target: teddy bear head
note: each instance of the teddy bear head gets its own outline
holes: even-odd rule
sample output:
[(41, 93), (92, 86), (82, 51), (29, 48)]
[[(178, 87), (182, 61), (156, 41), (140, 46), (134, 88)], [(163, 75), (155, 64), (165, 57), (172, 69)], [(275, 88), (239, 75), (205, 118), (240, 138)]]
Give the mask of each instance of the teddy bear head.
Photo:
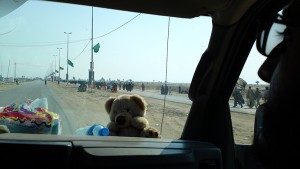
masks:
[(111, 97), (107, 100), (105, 104), (105, 108), (107, 112), (109, 115), (111, 121), (117, 123), (118, 127), (123, 128), (130, 126), (131, 122), (131, 119), (137, 117), (145, 117), (147, 108), (147, 104), (146, 102), (141, 96), (137, 95), (128, 95), (124, 94), (116, 97)]

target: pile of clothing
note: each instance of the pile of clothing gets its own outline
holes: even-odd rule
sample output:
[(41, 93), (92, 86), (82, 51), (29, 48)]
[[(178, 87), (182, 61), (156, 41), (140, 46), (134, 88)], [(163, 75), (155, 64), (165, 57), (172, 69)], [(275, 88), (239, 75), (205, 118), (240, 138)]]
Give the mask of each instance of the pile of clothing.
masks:
[(38, 98), (34, 100), (29, 100), (29, 99), (24, 102), (19, 104), (13, 103), (5, 107), (0, 107), (0, 125), (7, 129), (11, 133), (21, 133), (42, 134), (53, 134), (57, 135), (61, 134), (61, 122), (59, 114), (52, 112), (48, 111), (48, 105), (47, 98), (38, 99)]

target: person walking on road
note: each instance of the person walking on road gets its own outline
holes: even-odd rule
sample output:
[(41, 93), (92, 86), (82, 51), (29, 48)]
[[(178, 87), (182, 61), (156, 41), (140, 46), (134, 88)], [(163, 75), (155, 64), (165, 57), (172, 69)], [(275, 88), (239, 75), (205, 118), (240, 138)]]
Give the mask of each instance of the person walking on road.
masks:
[(233, 108), (234, 106), (234, 109), (237, 105), (238, 103), (241, 107), (242, 109), (243, 107), (243, 98), (241, 94), (239, 88), (238, 90), (236, 86), (233, 92), (234, 104)]
[(251, 108), (256, 105), (255, 100), (255, 94), (253, 90), (252, 91), (251, 86), (249, 86), (246, 96), (247, 100), (247, 104), (249, 108)]
[(169, 91), (169, 86), (168, 88), (167, 84), (165, 84), (164, 89), (164, 94), (167, 95), (168, 95)]
[(164, 91), (164, 86), (162, 84), (161, 89), (161, 95), (163, 95), (165, 90)]
[(258, 89), (260, 88), (256, 88), (255, 94), (256, 104), (256, 109), (259, 105), (260, 107), (260, 101), (262, 97), (262, 94), (260, 90)]
[(264, 100), (264, 104), (265, 103), (268, 101), (269, 97), (269, 87), (265, 87), (265, 89), (263, 93), (262, 99)]
[(170, 87), (169, 90), (169, 95), (172, 95), (172, 87)]
[(144, 83), (143, 82), (141, 86), (142, 90), (143, 92), (145, 88), (145, 87)]

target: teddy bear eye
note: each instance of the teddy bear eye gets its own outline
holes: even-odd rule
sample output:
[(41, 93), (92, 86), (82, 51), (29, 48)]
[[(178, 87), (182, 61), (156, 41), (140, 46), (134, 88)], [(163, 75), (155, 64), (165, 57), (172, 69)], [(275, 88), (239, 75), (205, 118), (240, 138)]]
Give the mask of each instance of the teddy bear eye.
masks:
[(127, 107), (126, 112), (129, 112), (131, 110), (128, 108)]

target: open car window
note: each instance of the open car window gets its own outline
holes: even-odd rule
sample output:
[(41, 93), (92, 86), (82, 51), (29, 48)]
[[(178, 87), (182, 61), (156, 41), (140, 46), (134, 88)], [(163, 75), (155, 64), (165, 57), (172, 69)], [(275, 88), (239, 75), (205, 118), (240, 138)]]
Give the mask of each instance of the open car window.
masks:
[[(190, 83), (197, 65), (203, 53), (208, 45), (212, 24), (211, 18), (204, 16), (191, 19), (185, 19), (92, 7), (59, 3), (35, 1), (28, 1), (16, 9), (0, 18), (0, 53), (1, 57), (0, 88), (1, 125), (6, 125), (11, 133), (23, 133), (69, 135), (77, 135), (76, 130), (96, 124), (106, 126), (110, 121), (110, 117), (105, 108), (105, 102), (110, 97), (114, 97), (124, 94), (138, 94), (145, 98), (147, 105), (146, 117), (150, 126), (158, 130), (161, 134), (161, 138), (176, 139), (180, 137), (190, 109), (191, 103), (188, 97)], [(38, 106), (42, 110), (35, 110)]]
[(264, 94), (266, 90), (269, 86), (269, 84), (265, 82), (259, 77), (257, 73), (260, 66), (264, 61), (267, 58), (258, 52), (255, 43), (252, 48), (245, 64), (233, 90), (229, 100), (230, 112), (231, 112), (233, 132), (234, 136), (234, 140), (236, 144), (243, 144), (250, 145), (253, 143), (254, 135), (254, 131), (255, 115), (258, 107), (262, 104), (266, 102), (266, 98), (264, 98)]

